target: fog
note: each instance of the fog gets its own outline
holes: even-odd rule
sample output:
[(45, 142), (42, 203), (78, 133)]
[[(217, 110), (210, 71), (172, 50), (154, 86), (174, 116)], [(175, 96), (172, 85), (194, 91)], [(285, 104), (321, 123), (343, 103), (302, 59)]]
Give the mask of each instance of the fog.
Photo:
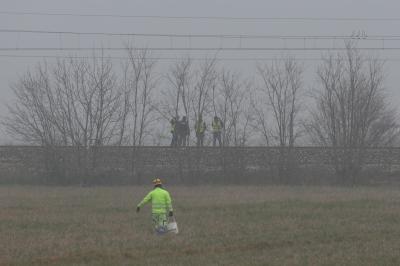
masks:
[[(13, 95), (9, 85), (16, 82), (20, 76), (39, 62), (56, 62), (51, 56), (83, 56), (94, 55), (92, 50), (62, 50), (70, 47), (89, 48), (105, 48), (105, 56), (116, 57), (125, 57), (124, 51), (106, 49), (122, 47), (128, 41), (136, 47), (187, 48), (215, 47), (220, 48), (244, 47), (267, 48), (311, 48), (328, 47), (335, 48), (343, 46), (343, 40), (288, 39), (242, 38), (237, 39), (200, 37), (184, 37), (100, 35), (84, 34), (85, 33), (115, 33), (205, 35), (256, 35), (303, 36), (349, 36), (353, 34), (372, 36), (397, 36), (400, 22), (397, 18), (400, 5), (398, 1), (320, 1), (314, 0), (298, 1), (124, 1), (25, 1), (15, 1), (3, 0), (0, 16), (1, 36), (1, 48), (20, 48), (0, 51), (0, 111), (3, 116), (7, 114), (6, 104), (12, 103)], [(257, 63), (267, 61), (262, 59), (280, 58), (285, 55), (295, 56), (299, 60), (304, 59), (305, 73), (305, 87), (310, 88), (315, 86), (315, 69), (321, 55), (328, 51), (300, 50), (176, 50), (158, 50), (152, 52), (152, 56), (158, 58), (157, 71), (161, 77), (175, 60), (164, 59), (188, 56), (195, 58), (215, 57), (223, 59), (218, 62), (219, 66), (241, 72), (244, 77), (254, 78)], [(398, 79), (397, 74), (400, 64), (399, 50), (384, 50), (379, 48), (400, 48), (399, 39), (377, 40), (359, 40), (360, 47), (371, 47), (379, 49), (369, 52), (387, 60), (385, 67), (387, 93), (392, 103), (396, 105), (400, 99), (400, 93), (397, 87)], [(52, 33), (45, 34), (22, 32), (22, 31), (51, 31)], [(59, 50), (25, 50), (22, 48), (50, 48)], [(2, 134), (1, 143), (9, 143), (10, 137)], [(83, 34), (55, 34), (54, 32), (73, 32)], [(164, 88), (166, 80), (161, 80), (157, 87)], [(117, 68), (122, 60), (116, 59), (112, 61)], [(316, 18), (331, 18), (331, 20), (321, 20)], [(155, 16), (166, 16), (171, 18), (161, 18)], [(296, 18), (315, 18), (313, 19), (294, 19)]]

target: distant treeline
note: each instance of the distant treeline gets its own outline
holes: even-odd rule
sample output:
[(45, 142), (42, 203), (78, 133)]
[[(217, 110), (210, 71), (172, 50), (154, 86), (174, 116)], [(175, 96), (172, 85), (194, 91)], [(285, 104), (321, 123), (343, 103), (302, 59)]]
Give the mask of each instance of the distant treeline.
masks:
[[(58, 160), (67, 160), (58, 154), (59, 147), (67, 147), (74, 152), (73, 158), (82, 160), (83, 169), (90, 168), (89, 161), (96, 166), (97, 155), (94, 151), (101, 150), (106, 146), (132, 146), (131, 152), (123, 159), (130, 160), (134, 172), (141, 154), (135, 151), (146, 145), (163, 146), (169, 145), (173, 136), (169, 123), (183, 116), (187, 119), (184, 142), (188, 147), (204, 142), (198, 138), (205, 134), (204, 146), (209, 146), (213, 117), (219, 117), (221, 147), (245, 147), (250, 145), (277, 147), (284, 151), (292, 151), (301, 138), (303, 144), (347, 151), (333, 154), (331, 160), (337, 175), (345, 178), (358, 176), (363, 168), (362, 154), (365, 149), (376, 147), (392, 147), (399, 143), (399, 125), (396, 110), (389, 106), (384, 88), (384, 74), (382, 61), (361, 53), (353, 42), (347, 42), (347, 51), (326, 55), (316, 71), (317, 83), (311, 91), (303, 79), (303, 65), (294, 58), (257, 65), (257, 80), (250, 81), (239, 74), (219, 66), (216, 60), (212, 58), (196, 65), (189, 57), (177, 61), (161, 74), (155, 70), (157, 62), (149, 55), (149, 51), (126, 47), (126, 62), (120, 66), (114, 66), (108, 57), (74, 58), (58, 60), (56, 64), (40, 64), (20, 77), (12, 86), (15, 96), (14, 102), (8, 105), (9, 114), (0, 123), (9, 135), (25, 144), (42, 146), (47, 157), (47, 168), (59, 169)], [(292, 164), (290, 152), (280, 154), (280, 174)], [(203, 128), (205, 132), (198, 135), (199, 128)]]

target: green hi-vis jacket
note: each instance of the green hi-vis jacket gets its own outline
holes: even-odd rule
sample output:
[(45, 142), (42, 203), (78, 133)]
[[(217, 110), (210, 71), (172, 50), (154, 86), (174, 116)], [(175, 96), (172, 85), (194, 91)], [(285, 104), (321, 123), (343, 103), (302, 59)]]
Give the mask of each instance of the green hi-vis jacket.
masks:
[(172, 205), (172, 201), (169, 192), (161, 188), (158, 187), (153, 190), (149, 192), (137, 206), (141, 207), (148, 202), (151, 201), (152, 205), (152, 213), (157, 214), (165, 214), (170, 211), (173, 211)]

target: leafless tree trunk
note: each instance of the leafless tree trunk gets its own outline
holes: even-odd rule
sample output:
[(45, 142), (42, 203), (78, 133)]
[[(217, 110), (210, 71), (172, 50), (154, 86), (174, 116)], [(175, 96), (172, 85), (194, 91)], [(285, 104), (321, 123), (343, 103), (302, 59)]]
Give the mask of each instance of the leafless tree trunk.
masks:
[(121, 86), (121, 91), (122, 95), (121, 97), (120, 104), (122, 108), (119, 111), (118, 118), (119, 124), (118, 126), (119, 130), (117, 144), (120, 146), (124, 144), (126, 145), (129, 144), (130, 135), (128, 122), (130, 111), (130, 106), (131, 92), (129, 78), (128, 79), (129, 73), (129, 63), (125, 62), (122, 66), (122, 78), (120, 86)]
[(131, 137), (132, 151), (131, 163), (132, 167), (132, 176), (136, 178), (139, 183), (140, 181), (141, 175), (139, 167), (140, 167), (140, 157), (136, 147), (144, 145), (147, 137), (151, 136), (152, 132), (151, 124), (156, 120), (154, 113), (153, 93), (155, 88), (156, 83), (154, 70), (155, 66), (155, 61), (148, 58), (148, 50), (137, 50), (127, 44), (126, 49), (129, 60), (127, 65), (125, 65), (124, 74), (125, 93), (124, 92), (125, 98), (124, 102), (128, 103), (129, 107), (129, 114), (127, 120)]
[[(291, 182), (291, 171), (294, 166), (291, 149), (294, 145), (299, 133), (297, 119), (300, 110), (299, 105), (299, 96), (302, 85), (302, 76), (303, 70), (301, 65), (293, 58), (288, 57), (281, 63), (276, 61), (264, 66), (258, 65), (258, 73), (262, 79), (263, 83), (259, 100), (254, 106), (257, 124), (256, 126), (262, 133), (265, 138), (267, 144), (274, 143), (278, 143), (279, 149), (278, 175), (280, 179), (284, 178), (287, 182)], [(271, 120), (269, 120), (268, 111), (272, 111)]]
[[(260, 106), (260, 102), (256, 107), (258, 116), (258, 121), (261, 126), (265, 125), (265, 129), (262, 128), (263, 133), (268, 141), (271, 139), (276, 140), (278, 145), (282, 147), (293, 147), (296, 139), (298, 135), (296, 119), (299, 112), (299, 92), (302, 87), (302, 74), (303, 70), (301, 65), (293, 58), (288, 58), (281, 64), (278, 62), (274, 62), (270, 65), (262, 66), (258, 66), (258, 72), (262, 79), (264, 85), (261, 89), (262, 94), (266, 97), (262, 99), (262, 104), (267, 106)], [(272, 114), (272, 127), (269, 131), (265, 120), (265, 110), (271, 110)]]
[(217, 85), (217, 79), (218, 77), (216, 69), (216, 59), (208, 59), (201, 64), (199, 69), (196, 74), (196, 80), (194, 88), (194, 93), (192, 99), (192, 105), (194, 116), (194, 121), (198, 121), (201, 116), (204, 120), (206, 112), (209, 111), (212, 104), (212, 93), (215, 89)]
[(219, 78), (219, 86), (213, 89), (213, 108), (215, 114), (219, 114), (224, 123), (222, 138), (223, 146), (244, 146), (247, 140), (249, 133), (249, 123), (251, 118), (250, 107), (250, 98), (251, 90), (250, 85), (240, 80), (239, 74), (228, 72), (230, 71), (223, 70)]
[(124, 71), (124, 78), (128, 80), (123, 82), (124, 84), (128, 84), (127, 88), (131, 91), (125, 93), (125, 97), (129, 97), (130, 114), (131, 118), (130, 124), (131, 128), (131, 135), (132, 137), (131, 142), (133, 146), (140, 146), (144, 145), (146, 137), (149, 136), (151, 123), (155, 121), (154, 112), (153, 94), (156, 83), (154, 70), (156, 61), (148, 59), (148, 50), (136, 50), (128, 45), (126, 49), (128, 54), (129, 62)]

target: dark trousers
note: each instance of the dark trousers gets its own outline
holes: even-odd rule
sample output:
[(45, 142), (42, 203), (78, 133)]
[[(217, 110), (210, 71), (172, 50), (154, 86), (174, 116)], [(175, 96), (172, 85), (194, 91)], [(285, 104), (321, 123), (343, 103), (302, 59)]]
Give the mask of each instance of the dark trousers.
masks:
[(201, 148), (204, 144), (203, 145), (204, 139), (204, 133), (199, 133), (196, 135), (197, 139), (197, 146), (201, 146)]
[(178, 146), (187, 146), (188, 144), (188, 135), (179, 135), (178, 138)]
[(213, 146), (216, 146), (216, 142), (218, 139), (219, 146), (222, 146), (221, 136), (221, 132), (213, 132)]
[(178, 144), (177, 134), (173, 132), (170, 133), (172, 133), (172, 137), (170, 146), (172, 147), (176, 147)]

